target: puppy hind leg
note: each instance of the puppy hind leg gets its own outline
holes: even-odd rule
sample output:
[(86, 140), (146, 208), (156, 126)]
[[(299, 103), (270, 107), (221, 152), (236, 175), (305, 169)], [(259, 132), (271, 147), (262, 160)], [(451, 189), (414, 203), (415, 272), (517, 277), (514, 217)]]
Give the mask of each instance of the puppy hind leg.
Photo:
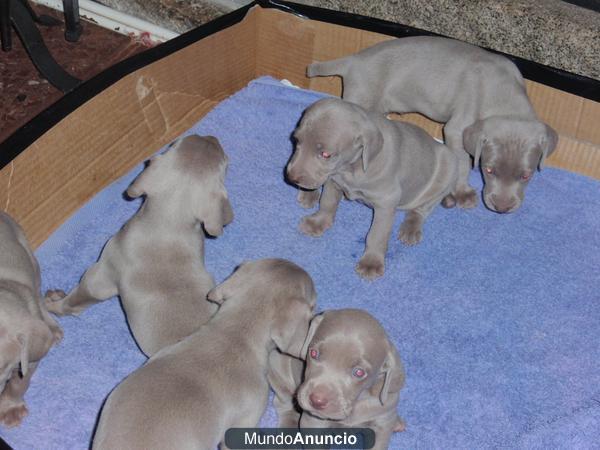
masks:
[(9, 427), (14, 427), (20, 425), (21, 421), (27, 416), (28, 411), (24, 401), (24, 395), (29, 386), (31, 378), (37, 366), (37, 363), (29, 365), (27, 373), (24, 377), (15, 370), (9, 380), (6, 384), (4, 389), (0, 395), (0, 422)]
[[(57, 343), (63, 338), (64, 334), (58, 323), (56, 321), (49, 313), (46, 307), (42, 306), (40, 310), (42, 316), (42, 320), (47, 324), (50, 329), (54, 339), (54, 343)], [(48, 302), (48, 291), (45, 297), (43, 302)], [(53, 293), (58, 291), (49, 291), (49, 292)]]
[(93, 265), (87, 270), (78, 286), (65, 296), (59, 291), (48, 291), (46, 294), (45, 304), (49, 312), (59, 315), (78, 314), (90, 306), (112, 297), (118, 294), (118, 289), (108, 262), (101, 258), (98, 262)]

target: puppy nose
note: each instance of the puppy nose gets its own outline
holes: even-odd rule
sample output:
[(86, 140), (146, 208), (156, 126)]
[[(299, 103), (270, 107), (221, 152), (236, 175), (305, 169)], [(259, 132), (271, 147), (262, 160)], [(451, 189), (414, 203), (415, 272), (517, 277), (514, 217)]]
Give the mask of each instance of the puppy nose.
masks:
[(496, 211), (501, 213), (505, 213), (512, 209), (516, 204), (515, 200), (514, 199), (510, 199), (500, 198), (492, 195), (491, 199), (493, 204)]
[(321, 394), (319, 394), (314, 392), (310, 394), (309, 399), (312, 406), (316, 409), (321, 410), (325, 408), (327, 406), (328, 402), (327, 398)]

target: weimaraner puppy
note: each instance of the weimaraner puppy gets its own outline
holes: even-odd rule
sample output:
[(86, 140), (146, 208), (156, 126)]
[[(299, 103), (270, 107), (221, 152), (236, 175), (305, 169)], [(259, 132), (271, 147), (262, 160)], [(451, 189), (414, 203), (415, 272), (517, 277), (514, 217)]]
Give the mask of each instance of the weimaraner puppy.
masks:
[(201, 225), (212, 236), (222, 235), (224, 226), (232, 221), (233, 214), (224, 185), (224, 180), (228, 159), (216, 138), (191, 135), (175, 142), (169, 150), (152, 158), (150, 164), (126, 191), (130, 197), (147, 196), (140, 209), (106, 245), (98, 261), (86, 271), (79, 285), (63, 299), (60, 291), (49, 292), (48, 310), (58, 315), (75, 314), (100, 301), (119, 295), (133, 334), (142, 351), (149, 356), (189, 335), (213, 315), (218, 306), (206, 300), (206, 295), (215, 283), (204, 267), (204, 235)]
[[(274, 403), (279, 415), (279, 427), (294, 428), (333, 428), (356, 427), (373, 429), (376, 436), (375, 449), (387, 449), (391, 433), (405, 430), (405, 424), (397, 413), (399, 393), (405, 382), (404, 369), (396, 349), (377, 320), (365, 311), (355, 309), (329, 310), (313, 318), (301, 357), (307, 362), (274, 351), (270, 356), (269, 380), (276, 395)], [(294, 393), (298, 406), (294, 405)]]
[(454, 153), (445, 146), (437, 142), (423, 130), (413, 125), (389, 120), (381, 113), (366, 110), (355, 104), (336, 98), (328, 98), (317, 101), (307, 109), (294, 133), (296, 144), (295, 151), (287, 167), (287, 178), (302, 188), (315, 189), (324, 184), (318, 212), (303, 218), (299, 226), (301, 231), (312, 236), (320, 236), (332, 225), (342, 193), (350, 200), (358, 200), (374, 209), (373, 223), (366, 239), (366, 250), (355, 269), (360, 275), (371, 280), (384, 274), (384, 259), (396, 211), (402, 209), (408, 211), (400, 228), (399, 239), (411, 246), (422, 239), (422, 224), (438, 203), (455, 188), (457, 173), (457, 162)]
[(39, 361), (45, 356), (51, 347), (62, 338), (63, 332), (47, 311), (42, 301), (40, 293), (41, 277), (38, 263), (20, 226), (5, 213), (0, 211), (0, 422), (8, 427), (19, 425), (28, 412), (24, 400), (24, 395)]
[(242, 264), (227, 280), (210, 291), (207, 298), (221, 305), (219, 310), (210, 321), (184, 340), (157, 353), (141, 368), (125, 379), (110, 395), (103, 409), (93, 444), (93, 449), (186, 449), (213, 450), (220, 442), (222, 450), (226, 447), (223, 441), (226, 430), (233, 427), (255, 427), (266, 407), (269, 388), (266, 376), (269, 352), (275, 348), (298, 357), (307, 334), (310, 320), (316, 301), (316, 293), (310, 276), (302, 269), (289, 261), (277, 259), (267, 259)]
[(456, 190), (444, 200), (444, 206), (474, 207), (477, 203), (477, 195), (467, 182), (471, 165), (468, 154), (473, 155), (475, 167), (480, 162), (485, 183), (483, 197), (487, 208), (500, 213), (512, 212), (519, 208), (523, 200), (524, 191), (536, 168), (541, 169), (547, 156), (554, 151), (558, 138), (554, 130), (539, 120), (528, 98), (522, 76), (516, 66), (507, 58), (466, 43), (446, 38), (421, 36), (401, 38), (380, 43), (350, 56), (336, 60), (311, 64), (307, 70), (308, 77), (338, 75), (343, 76), (343, 98), (367, 108), (386, 113), (418, 112), (436, 121), (445, 123), (444, 130), (445, 143), (456, 153), (459, 160), (459, 177)]

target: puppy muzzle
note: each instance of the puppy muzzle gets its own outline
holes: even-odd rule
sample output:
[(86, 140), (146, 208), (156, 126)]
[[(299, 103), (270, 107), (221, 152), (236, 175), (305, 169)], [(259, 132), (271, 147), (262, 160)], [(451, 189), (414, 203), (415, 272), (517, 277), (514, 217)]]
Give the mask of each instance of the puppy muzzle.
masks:
[(309, 386), (298, 390), (298, 402), (303, 409), (316, 417), (327, 420), (342, 420), (347, 418), (351, 412), (351, 410), (344, 400), (342, 395), (334, 393), (335, 389), (329, 389), (323, 386)]
[(496, 212), (501, 213), (511, 213), (518, 209), (521, 205), (521, 201), (517, 197), (511, 196), (507, 197), (495, 194), (484, 195), (484, 200), (488, 208)]

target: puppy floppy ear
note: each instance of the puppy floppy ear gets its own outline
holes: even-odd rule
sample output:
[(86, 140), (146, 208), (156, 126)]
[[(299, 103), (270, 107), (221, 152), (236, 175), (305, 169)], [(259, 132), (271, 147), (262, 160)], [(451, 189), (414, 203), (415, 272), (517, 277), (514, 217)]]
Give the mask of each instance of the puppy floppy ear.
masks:
[(136, 178), (128, 188), (126, 192), (127, 196), (133, 199), (147, 194), (150, 188), (153, 181), (153, 175), (156, 170), (156, 162), (163, 154), (159, 154), (150, 159), (143, 170)]
[(379, 395), (380, 404), (384, 405), (388, 398), (390, 392), (394, 393), (399, 391), (404, 386), (405, 378), (404, 369), (396, 349), (389, 341), (388, 343), (389, 349), (385, 360), (381, 368), (380, 374), (383, 374), (384, 380)]
[(212, 288), (207, 294), (207, 299), (222, 306), (224, 301), (234, 296), (243, 286), (243, 277), (240, 273), (243, 263), (227, 278), (227, 279), (220, 284)]
[(539, 162), (538, 169), (539, 171), (543, 168), (546, 158), (554, 151), (558, 142), (558, 136), (554, 129), (544, 123), (545, 132), (541, 134), (540, 139), (540, 146), (542, 150), (542, 154)]
[(300, 358), (304, 360), (308, 351), (308, 348), (313, 338), (315, 333), (324, 317), (324, 313), (314, 317), (311, 321), (307, 336), (306, 337), (300, 351)]
[(280, 311), (274, 326), (271, 331), (271, 338), (279, 350), (297, 358), (302, 356), (301, 354), (307, 335), (308, 326), (312, 312), (310, 305), (302, 298), (289, 299), (284, 312)]
[(359, 133), (355, 139), (356, 144), (361, 148), (361, 152), (363, 171), (366, 172), (368, 168), (368, 161), (373, 158), (382, 149), (384, 141), (383, 135), (372, 119), (366, 114), (362, 113), (362, 119), (358, 125)]
[(487, 142), (485, 134), (485, 124), (483, 120), (479, 120), (463, 130), (463, 145), (465, 149), (474, 159), (473, 167), (478, 167), (482, 149)]
[(224, 226), (230, 223), (233, 219), (233, 211), (226, 192), (208, 194), (210, 198), (205, 206), (197, 218), (198, 220), (203, 222), (204, 228), (211, 236), (218, 236), (222, 235)]
[(27, 375), (28, 369), (29, 357), (28, 359), (29, 349), (28, 350), (29, 344), (27, 336), (23, 334), (19, 334), (17, 337), (17, 340), (20, 346), (20, 357), (21, 373), (23, 377)]

